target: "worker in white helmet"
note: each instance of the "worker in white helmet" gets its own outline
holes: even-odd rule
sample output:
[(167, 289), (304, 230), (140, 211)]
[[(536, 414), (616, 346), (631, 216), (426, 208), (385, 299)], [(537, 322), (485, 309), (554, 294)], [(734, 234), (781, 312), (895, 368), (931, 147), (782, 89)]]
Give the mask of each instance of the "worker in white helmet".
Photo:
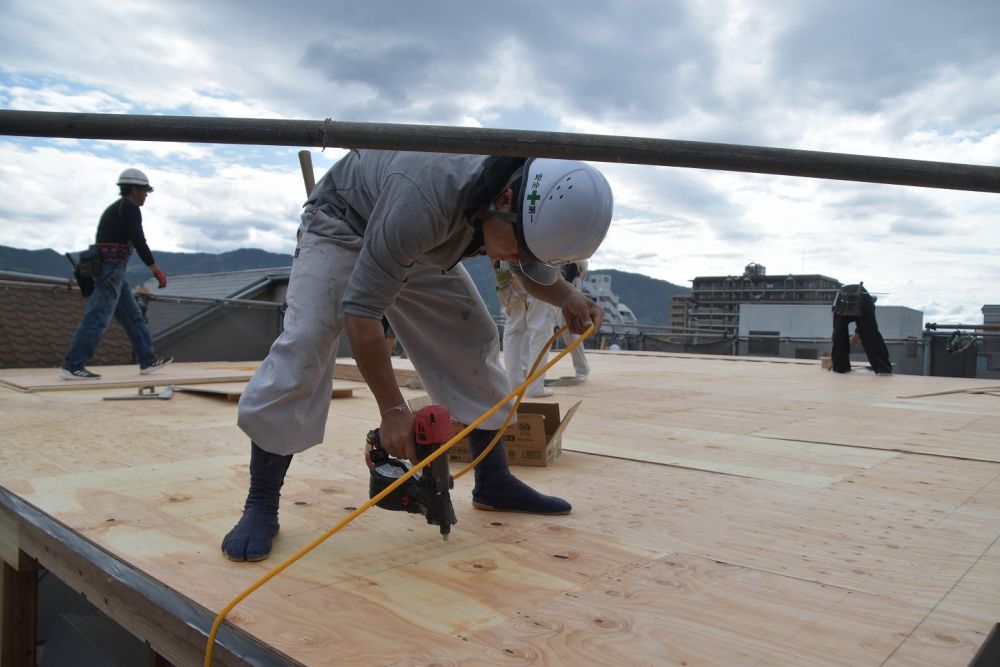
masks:
[[(602, 310), (559, 276), (559, 265), (590, 256), (602, 241), (612, 220), (612, 194), (605, 178), (589, 164), (555, 160), (362, 150), (347, 154), (318, 182), (305, 205), (287, 291), (284, 329), (241, 395), (237, 424), (251, 438), (250, 485), (241, 519), (222, 541), (222, 552), (232, 560), (260, 560), (267, 557), (278, 529), (279, 493), (292, 456), (323, 441), (339, 333), (346, 330), (356, 362), (378, 405), (382, 446), (393, 456), (414, 461), (413, 418), (397, 384), (380, 319), (385, 315), (434, 403), (445, 406), (456, 420), (469, 424), (511, 391), (499, 358), (498, 330), (461, 259), (482, 254), (513, 264), (532, 294), (560, 307), (575, 333), (602, 321)], [(504, 449), (500, 443), (476, 469), (472, 502), (478, 509), (553, 514), (567, 514), (572, 507), (565, 500), (539, 493), (510, 474)], [(498, 412), (469, 435), (473, 457), (484, 451), (505, 417)]]
[(155, 276), (161, 289), (167, 285), (167, 277), (157, 264), (145, 239), (140, 208), (153, 188), (144, 172), (130, 167), (121, 173), (117, 182), (120, 198), (107, 207), (100, 219), (96, 234), (96, 243), (89, 248), (95, 260), (88, 268), (94, 282), (93, 291), (89, 297), (82, 317), (60, 369), (60, 378), (67, 380), (98, 380), (100, 376), (85, 367), (93, 356), (107, 327), (113, 317), (122, 325), (128, 335), (143, 375), (154, 372), (171, 363), (173, 357), (159, 358), (154, 354), (151, 332), (125, 278), (128, 261), (134, 250)]

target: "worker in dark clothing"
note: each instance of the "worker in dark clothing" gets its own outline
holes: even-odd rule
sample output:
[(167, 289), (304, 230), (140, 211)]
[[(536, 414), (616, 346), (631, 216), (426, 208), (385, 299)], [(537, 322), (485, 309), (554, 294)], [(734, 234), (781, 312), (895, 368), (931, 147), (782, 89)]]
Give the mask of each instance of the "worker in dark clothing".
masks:
[(851, 342), (848, 326), (853, 321), (856, 325), (856, 334), (859, 336), (872, 369), (879, 375), (892, 375), (892, 368), (887, 347), (879, 331), (875, 314), (875, 299), (860, 283), (855, 285), (844, 285), (838, 293), (833, 306), (833, 329), (831, 359), (833, 371), (840, 373), (850, 372), (851, 366), (849, 359)]
[(130, 168), (122, 172), (117, 183), (122, 197), (107, 207), (100, 219), (94, 247), (100, 257), (99, 267), (94, 270), (93, 276), (95, 285), (59, 373), (60, 377), (67, 380), (98, 380), (100, 376), (84, 367), (94, 354), (107, 327), (114, 316), (122, 326), (128, 335), (140, 365), (140, 374), (149, 374), (171, 363), (172, 357), (158, 358), (154, 355), (151, 334), (125, 277), (128, 260), (134, 250), (149, 268), (162, 289), (167, 283), (167, 277), (156, 263), (145, 239), (140, 209), (149, 193), (153, 191), (145, 174), (138, 169)]

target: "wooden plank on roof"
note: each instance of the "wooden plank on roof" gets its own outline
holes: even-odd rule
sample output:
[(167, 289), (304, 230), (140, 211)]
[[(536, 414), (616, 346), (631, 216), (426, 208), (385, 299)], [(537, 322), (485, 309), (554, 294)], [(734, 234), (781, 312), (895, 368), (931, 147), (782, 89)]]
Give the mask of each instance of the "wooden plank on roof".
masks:
[[(420, 388), (419, 376), (408, 359), (393, 356), (391, 360), (398, 387)], [(361, 382), (365, 381), (353, 358), (339, 357), (336, 362), (334, 375), (335, 379)]]
[[(220, 396), (232, 402), (238, 401), (247, 384), (246, 382), (224, 382), (220, 383), (211, 383), (188, 385), (180, 385), (174, 386), (175, 390), (193, 393)], [(332, 399), (349, 398), (353, 395), (354, 389), (359, 387), (358, 383), (334, 380), (331, 396)]]
[[(78, 381), (61, 380), (58, 375), (58, 369), (0, 369), (0, 386), (23, 392), (76, 390), (102, 388), (139, 387), (152, 384), (156, 386), (230, 383), (247, 382), (258, 366), (257, 362), (175, 362), (151, 375), (140, 375), (138, 366), (94, 366), (90, 369), (102, 377), (96, 380)], [(393, 356), (392, 361), (399, 386), (413, 385), (418, 376), (409, 360)], [(338, 358), (334, 375), (340, 380), (360, 382), (364, 380), (353, 358)]]
[(82, 381), (61, 380), (56, 369), (7, 369), (0, 371), (0, 385), (23, 392), (66, 391), (110, 388), (137, 387), (148, 385), (163, 386), (167, 385), (247, 381), (256, 369), (257, 363), (235, 362), (175, 362), (151, 374), (141, 376), (138, 365), (118, 366), (94, 366), (89, 368), (102, 377), (98, 379)]
[[(1000, 588), (996, 546), (1000, 540), (1000, 463), (988, 459), (991, 441), (1000, 441), (994, 397), (961, 392), (912, 401), (897, 396), (983, 386), (958, 379), (835, 375), (809, 365), (608, 353), (592, 355), (589, 381), (557, 389), (551, 402), (582, 405), (563, 437), (564, 452), (551, 468), (516, 468), (515, 474), (542, 491), (567, 497), (575, 509), (565, 517), (488, 513), (470, 507), (471, 476), (456, 480), (453, 496), (459, 521), (447, 542), (419, 516), (373, 508), (236, 607), (227, 622), (294, 660), (308, 664), (562, 664), (845, 665), (916, 664), (924, 654), (936, 665), (966, 665), (1000, 613), (990, 592)], [(235, 427), (236, 405), (179, 392), (169, 401), (103, 402), (107, 389), (69, 392), (0, 392), (0, 483), (71, 531), (194, 604), (213, 611), (365, 501), (369, 490), (362, 442), (380, 418), (369, 391), (332, 403), (324, 443), (295, 456), (282, 492), (281, 529), (270, 561), (232, 564), (219, 553), (219, 541), (240, 515), (247, 486), (249, 440)], [(177, 662), (196, 664), (191, 641)], [(572, 364), (563, 358), (551, 373), (568, 374)], [(423, 393), (403, 388), (407, 400)], [(101, 594), (94, 578), (86, 591)], [(847, 444), (826, 444), (832, 434)]]

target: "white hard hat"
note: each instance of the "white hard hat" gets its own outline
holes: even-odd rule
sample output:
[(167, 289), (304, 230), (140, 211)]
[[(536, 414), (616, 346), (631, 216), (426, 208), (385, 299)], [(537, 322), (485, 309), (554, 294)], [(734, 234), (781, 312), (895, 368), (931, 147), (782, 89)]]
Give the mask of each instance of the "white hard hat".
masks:
[(609, 184), (600, 171), (584, 162), (539, 158), (528, 160), (524, 167), (519, 196), (516, 202), (518, 217), (515, 229), (519, 244), (519, 261), (522, 272), (537, 283), (548, 285), (554, 283), (560, 274), (560, 267), (569, 263), (589, 258), (596, 251), (607, 234), (612, 219), (613, 197)]
[(135, 185), (147, 187), (149, 191), (154, 191), (146, 175), (140, 170), (133, 168), (128, 168), (121, 173), (118, 179), (117, 185)]

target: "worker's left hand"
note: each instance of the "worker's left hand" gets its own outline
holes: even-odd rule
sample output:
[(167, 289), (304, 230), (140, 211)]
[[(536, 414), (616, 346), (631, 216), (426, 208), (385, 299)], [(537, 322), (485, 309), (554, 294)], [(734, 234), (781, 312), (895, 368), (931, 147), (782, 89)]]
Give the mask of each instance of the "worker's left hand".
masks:
[(162, 289), (167, 286), (167, 276), (163, 271), (159, 269), (155, 269), (153, 272), (154, 277), (157, 279), (159, 288)]
[(571, 332), (575, 334), (582, 334), (593, 322), (595, 332), (599, 331), (603, 320), (604, 313), (602, 308), (595, 302), (578, 291), (574, 290), (562, 307), (564, 319)]

